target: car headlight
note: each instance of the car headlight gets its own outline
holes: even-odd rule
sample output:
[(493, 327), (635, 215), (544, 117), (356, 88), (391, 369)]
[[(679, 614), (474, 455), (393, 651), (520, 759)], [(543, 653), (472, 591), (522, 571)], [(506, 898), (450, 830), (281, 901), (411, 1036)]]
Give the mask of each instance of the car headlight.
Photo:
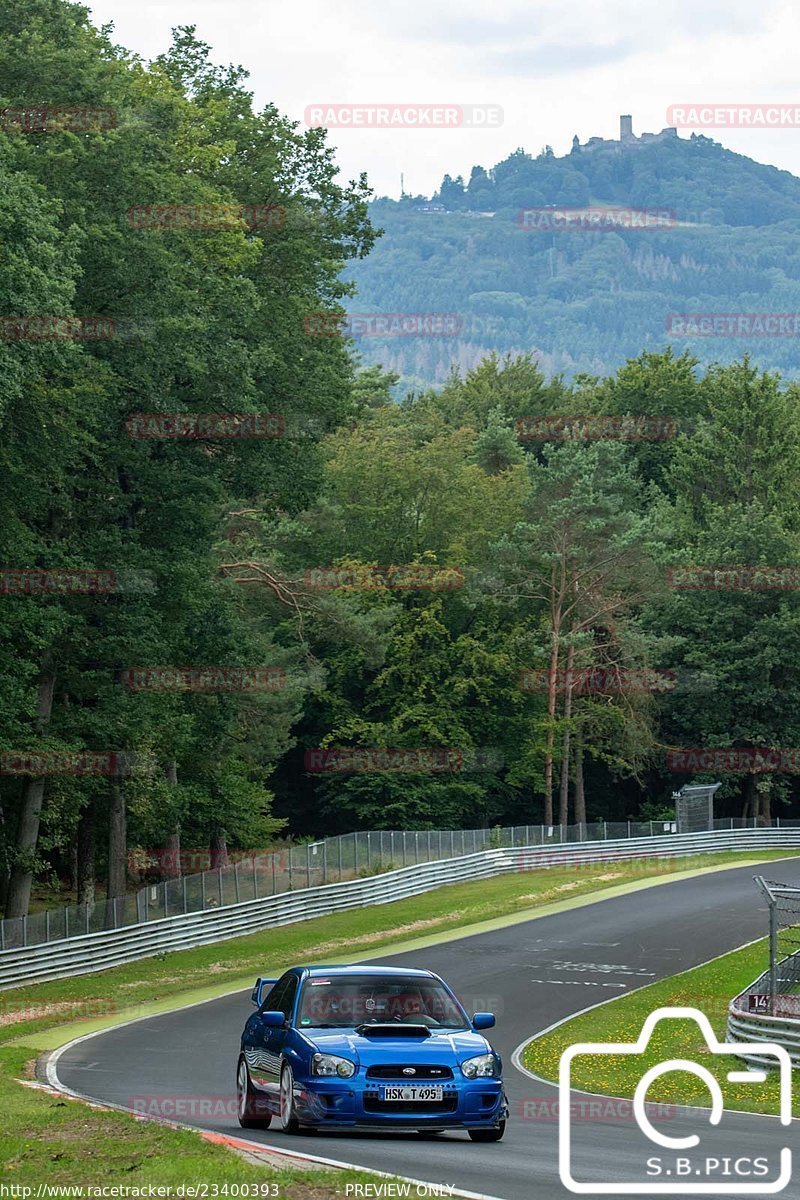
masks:
[(344, 1078), (352, 1077), (356, 1071), (356, 1066), (352, 1061), (338, 1056), (321, 1053), (314, 1053), (312, 1061), (312, 1074), (320, 1076), (338, 1076)]
[(496, 1075), (496, 1060), (495, 1055), (491, 1053), (487, 1053), (466, 1060), (461, 1063), (461, 1069), (466, 1078), (493, 1077)]

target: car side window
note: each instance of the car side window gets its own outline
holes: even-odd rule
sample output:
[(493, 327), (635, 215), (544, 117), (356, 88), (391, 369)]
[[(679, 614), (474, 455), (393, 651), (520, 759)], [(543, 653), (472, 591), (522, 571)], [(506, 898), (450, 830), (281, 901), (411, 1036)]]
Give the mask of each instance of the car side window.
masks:
[(271, 989), (262, 1003), (261, 1007), (261, 1011), (284, 1011), (283, 998), (291, 977), (283, 976)]
[(298, 986), (298, 977), (292, 974), (287, 982), (287, 986), (286, 990), (281, 998), (280, 1008), (287, 1020), (291, 1018), (293, 1012)]

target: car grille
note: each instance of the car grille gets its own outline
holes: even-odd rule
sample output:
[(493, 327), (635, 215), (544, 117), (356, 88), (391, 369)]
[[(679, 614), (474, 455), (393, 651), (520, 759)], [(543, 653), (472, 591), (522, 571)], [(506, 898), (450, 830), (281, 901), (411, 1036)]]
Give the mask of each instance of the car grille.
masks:
[[(420, 1080), (444, 1080), (453, 1078), (453, 1072), (449, 1067), (429, 1064), (416, 1064), (403, 1063), (399, 1064), (384, 1064), (368, 1067), (366, 1074), (366, 1079), (399, 1080), (410, 1083)], [(405, 1075), (404, 1071), (411, 1070), (415, 1071), (413, 1075)]]
[(451, 1113), (456, 1111), (458, 1103), (458, 1094), (454, 1092), (449, 1094), (445, 1094), (442, 1100), (437, 1102), (423, 1101), (381, 1101), (378, 1093), (365, 1093), (363, 1099), (363, 1107), (366, 1112), (382, 1113), (425, 1114)]

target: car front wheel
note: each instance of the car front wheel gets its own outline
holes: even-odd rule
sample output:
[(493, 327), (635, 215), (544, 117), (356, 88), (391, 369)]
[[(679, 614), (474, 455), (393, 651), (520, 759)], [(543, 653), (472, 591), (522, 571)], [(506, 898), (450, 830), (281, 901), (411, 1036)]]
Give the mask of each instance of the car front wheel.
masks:
[(256, 1097), (251, 1084), (245, 1058), (241, 1055), (237, 1069), (237, 1113), (239, 1125), (244, 1128), (268, 1128), (271, 1122), (271, 1114), (266, 1111), (261, 1111), (257, 1108)]
[(479, 1129), (472, 1129), (468, 1130), (470, 1139), (474, 1142), (479, 1143), (498, 1142), (504, 1135), (506, 1122), (502, 1119), (496, 1127)]
[(299, 1128), (299, 1122), (296, 1115), (294, 1099), (294, 1083), (292, 1070), (288, 1063), (283, 1063), (280, 1080), (280, 1121), (281, 1129), (287, 1133), (296, 1133)]

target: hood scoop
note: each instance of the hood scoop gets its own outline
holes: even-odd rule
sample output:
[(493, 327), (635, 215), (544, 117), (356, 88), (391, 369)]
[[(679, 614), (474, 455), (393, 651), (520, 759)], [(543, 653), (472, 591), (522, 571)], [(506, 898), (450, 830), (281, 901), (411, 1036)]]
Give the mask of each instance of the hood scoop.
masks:
[(419, 1038), (432, 1036), (428, 1026), (421, 1024), (390, 1022), (381, 1023), (377, 1022), (371, 1023), (364, 1022), (355, 1027), (356, 1032), (364, 1036), (390, 1038), (404, 1037)]

